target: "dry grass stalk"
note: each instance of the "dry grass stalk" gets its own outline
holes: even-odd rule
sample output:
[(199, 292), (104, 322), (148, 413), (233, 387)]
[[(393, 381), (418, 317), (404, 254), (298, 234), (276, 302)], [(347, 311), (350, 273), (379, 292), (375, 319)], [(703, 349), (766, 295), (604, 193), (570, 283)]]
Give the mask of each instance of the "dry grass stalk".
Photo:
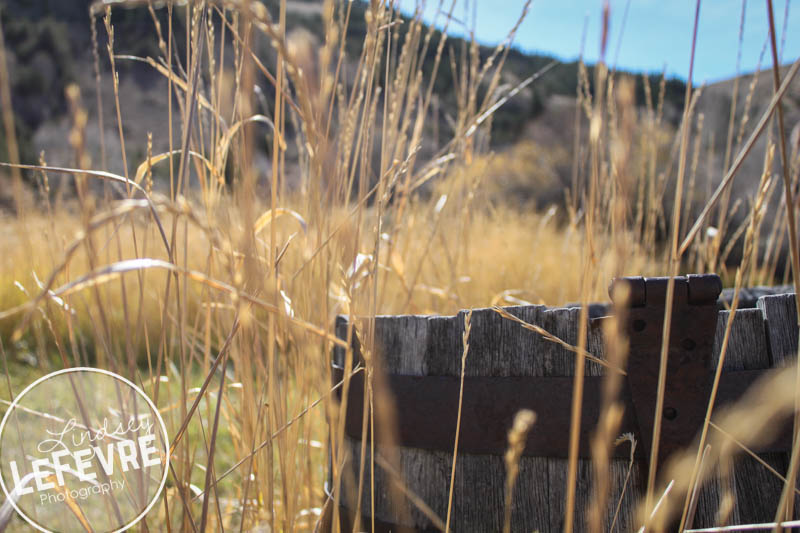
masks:
[(614, 373), (622, 375), (628, 375), (621, 367), (617, 366), (610, 362), (599, 358), (593, 355), (584, 349), (572, 345), (566, 342), (539, 326), (524, 321), (513, 315), (504, 309), (496, 306), (492, 309), (504, 318), (518, 323), (524, 328), (534, 332), (540, 335), (547, 340), (558, 344), (570, 352), (581, 355), (585, 359), (606, 367)]
[(503, 528), (503, 533), (510, 533), (511, 529), (511, 518), (513, 502), (513, 491), (519, 471), (519, 461), (525, 446), (528, 433), (536, 421), (536, 415), (533, 411), (527, 410), (521, 410), (515, 416), (512, 427), (509, 431), (508, 437), (509, 445), (506, 453), (504, 459), (506, 469), (505, 500)]
[[(609, 478), (610, 466), (610, 453), (616, 441), (625, 408), (619, 400), (619, 393), (623, 384), (622, 376), (615, 372), (609, 372), (603, 383), (601, 416), (591, 442), (593, 466), (593, 484), (588, 515), (588, 525), (591, 532), (603, 531), (606, 521), (606, 507), (611, 487)], [(605, 352), (609, 363), (618, 368), (625, 368), (629, 350), (625, 329), (627, 310), (630, 295), (629, 286), (616, 284), (612, 299), (615, 303), (615, 314), (603, 322), (604, 341), (606, 348)], [(619, 498), (620, 504), (625, 492)]]
[[(733, 146), (740, 80), (740, 70), (746, 8), (746, 0), (742, 0), (742, 5), (740, 13), (740, 18), (736, 66), (736, 75), (733, 86), (726, 139), (725, 150), (723, 158), (723, 169), (728, 169), (733, 151)], [(718, 210), (716, 225), (718, 232), (718, 237), (713, 239), (709, 265), (713, 269), (717, 263), (717, 259), (729, 219), (730, 195), (730, 188), (723, 193)], [(720, 260), (721, 265), (725, 264), (724, 260)]]
[[(702, 454), (705, 447), (708, 430), (715, 403), (731, 333), (739, 303), (740, 292), (744, 281), (753, 266), (754, 251), (756, 242), (756, 237), (760, 231), (761, 223), (765, 213), (765, 203), (771, 180), (771, 171), (774, 154), (774, 145), (770, 145), (767, 152), (756, 198), (749, 219), (750, 220), (745, 237), (744, 250), (742, 257), (742, 263), (736, 273), (733, 298), (730, 309), (730, 314), (726, 326), (721, 347), (702, 430), (700, 436), (695, 465), (691, 474), (692, 484), (700, 477)], [(687, 495), (683, 506), (682, 528), (686, 521), (690, 503), (689, 495)]]
[[(361, 458), (349, 457), (343, 433), (351, 374), (364, 370), (370, 399), (362, 422), (388, 428), (393, 406), (384, 393), (373, 320), (381, 313), (450, 313), (499, 298), (556, 304), (605, 298), (604, 286), (613, 275), (664, 273), (658, 234), (688, 224), (690, 207), (677, 198), (679, 217), (668, 221), (662, 206), (673, 168), (661, 168), (672, 135), (665, 114), (666, 76), (662, 76), (655, 99), (646, 80), (646, 116), (638, 118), (631, 85), (598, 66), (592, 83), (586, 65), (580, 63), (569, 222), (563, 227), (557, 216), (520, 213), (488, 199), (483, 179), (491, 168), (488, 141), (495, 111), (545, 74), (509, 83), (502, 73), (519, 21), (502, 44), (484, 55), (473, 40), (455, 48), (444, 33), (435, 44), (433, 27), (424, 30), (421, 10), (406, 24), (393, 6), (374, 2), (364, 11), (368, 30), (354, 56), (345, 44), (356, 3), (323, 2), (324, 45), (318, 47), (286, 29), (287, 2), (281, 1), (276, 17), (260, 4), (221, 1), (180, 6), (122, 0), (95, 4), (92, 19), (105, 12), (120, 147), (125, 154), (119, 81), (109, 7), (147, 6), (162, 57), (143, 59), (166, 79), (167, 132), (156, 132), (133, 177), (106, 172), (102, 148), (99, 169), (90, 170), (85, 138), (85, 111), (72, 94), (76, 168), (6, 165), (5, 169), (41, 172), (46, 216), (31, 213), (30, 227), (12, 226), (24, 239), (47, 227), (53, 238), (31, 238), (31, 247), (1, 243), (5, 282), (29, 286), (30, 271), (49, 267), (37, 289), (3, 296), (0, 324), (17, 353), (26, 342), (44, 370), (54, 353), (63, 364), (98, 362), (137, 378), (165, 410), (173, 434), (174, 470), (154, 527), (246, 530), (267, 524), (274, 530), (306, 530), (322, 497), (322, 463), (330, 451), (335, 525), (344, 494), (367, 494), (369, 512), (375, 516), (375, 466), (390, 473), (397, 508), (409, 502), (437, 527), (450, 527), (457, 446), (455, 442), (447, 518), (442, 521), (400, 478), (397, 458), (373, 441), (363, 441)], [(498, 308), (497, 312), (576, 354), (578, 396), (586, 359), (604, 365), (608, 373), (600, 428), (592, 448), (597, 474), (589, 526), (599, 531), (609, 491), (603, 480), (620, 413), (611, 395), (624, 373), (624, 338), (613, 331), (607, 334), (607, 361), (586, 353), (585, 310), (576, 347)], [(757, 266), (759, 208), (746, 221), (746, 261), (768, 273), (777, 260), (785, 229), (778, 220), (761, 264)], [(49, 172), (78, 180), (81, 205), (77, 214), (48, 199)], [(720, 186), (724, 195), (798, 68), (794, 65)], [(450, 130), (441, 118), (434, 83), (440, 67), (452, 69), (456, 107)], [(670, 157), (679, 160), (678, 175), (685, 174), (690, 120), (701, 93), (695, 91)], [(504, 523), (509, 528), (515, 474), (525, 436), (519, 430), (510, 449)], [(329, 352), (344, 349), (345, 375), (341, 405), (331, 399)], [(708, 243), (692, 243), (720, 194), (718, 189), (672, 259), (688, 250), (706, 259)], [(89, 184), (97, 179), (125, 190), (125, 201), (96, 204)], [(682, 494), (706, 475), (705, 465), (690, 486), (694, 452), (669, 494)], [(421, 159), (432, 119), (438, 132), (451, 134), (426, 162)], [(253, 95), (260, 77), (273, 86), (275, 98), (261, 115)], [(566, 522), (573, 527), (576, 454), (572, 444)], [(738, 446), (753, 446), (752, 437), (721, 423), (715, 412), (714, 423), (730, 436)], [(260, 174), (254, 158), (260, 145), (267, 146), (270, 171)], [(697, 134), (687, 197), (700, 177)], [(351, 316), (344, 340), (335, 335), (335, 315)], [(185, 24), (185, 58), (175, 55), (180, 25)], [(543, 252), (534, 257), (514, 251), (529, 248), (532, 235)], [(456, 3), (439, 1), (440, 10), (451, 23)], [(743, 134), (755, 88), (752, 84), (738, 134)], [(168, 137), (169, 151), (153, 155), (161, 135)], [(363, 368), (351, 348), (356, 338), (362, 344)], [(272, 53), (260, 56), (259, 39), (271, 45)], [(296, 163), (300, 186), (290, 188)], [(95, 54), (95, 87), (101, 83)], [(462, 367), (469, 349), (465, 333)], [(13, 249), (32, 250), (26, 258)], [(723, 213), (731, 221), (736, 207)], [(709, 465), (720, 458), (710, 451)]]
[(449, 533), (449, 529), (451, 516), (455, 479), (456, 465), (458, 454), (458, 443), (460, 431), (462, 404), (463, 406), (463, 393), (466, 364), (466, 360), (469, 348), (469, 337), (471, 329), (471, 325), (472, 309), (465, 315), (464, 322), (464, 332), (462, 337), (463, 347), (463, 351), (461, 359), (461, 373), (459, 395), (458, 416), (456, 426), (456, 431), (453, 452), (453, 457), (451, 470), (447, 512), (445, 527), (445, 533)]
[[(797, 324), (800, 325), (800, 281), (800, 250), (798, 250), (794, 195), (790, 175), (790, 170), (786, 145), (786, 134), (782, 100), (777, 103), (778, 132), (781, 161), (781, 167), (784, 186), (784, 201), (788, 229), (792, 276), (794, 281), (796, 314)], [(797, 449), (800, 441), (800, 397), (796, 398), (793, 445), (787, 479), (776, 514), (775, 522), (779, 522), (787, 518), (792, 518), (794, 506), (793, 494), (798, 471), (800, 467), (800, 453)], [(775, 94), (779, 90), (781, 83), (779, 70), (780, 64), (777, 47), (772, 0), (767, 0), (767, 11), (770, 33), (770, 40), (773, 63), (773, 82)], [(798, 370), (796, 381), (800, 387), (800, 370)], [(776, 527), (774, 531), (779, 532), (782, 528)], [(799, 347), (797, 356), (800, 356)]]
[(679, 241), (680, 217), (685, 167), (689, 140), (691, 91), (700, 7), (700, 0), (696, 4), (689, 70), (687, 81), (683, 118), (676, 192), (673, 209), (671, 242), (669, 264), (669, 279), (666, 292), (661, 349), (654, 421), (647, 487), (645, 499), (647, 508), (651, 507), (656, 476), (658, 452), (659, 447), (665, 388), (667, 364), (675, 284), (675, 276), (677, 275), (683, 250), (678, 247)]
[[(677, 494), (687, 494), (696, 483), (702, 483), (713, 470), (711, 466), (716, 465), (733, 457), (743, 448), (754, 449), (772, 441), (784, 421), (790, 417), (794, 410), (794, 382), (796, 370), (794, 366), (775, 371), (755, 384), (744, 396), (733, 405), (715, 413), (715, 424), (724, 430), (708, 434), (709, 450), (705, 462), (708, 466), (703, 468), (700, 476), (694, 479), (691, 474), (695, 469), (698, 441), (682, 452), (672, 457), (667, 463), (664, 477), (672, 485), (670, 492)], [(658, 514), (652, 514), (649, 510), (645, 516), (650, 516), (647, 526), (648, 531), (664, 531), (669, 521), (680, 509), (683, 503), (674, 498), (668, 498)], [(639, 510), (643, 513), (647, 510), (642, 505)]]
[[(5, 137), (9, 160), (13, 164), (20, 164), (20, 159), (11, 97), (10, 82), (6, 59), (4, 30), (0, 24), (0, 102), (2, 102), (2, 117)], [(16, 211), (21, 217), (25, 210), (23, 197), (22, 176), (19, 168), (13, 166), (11, 170)]]

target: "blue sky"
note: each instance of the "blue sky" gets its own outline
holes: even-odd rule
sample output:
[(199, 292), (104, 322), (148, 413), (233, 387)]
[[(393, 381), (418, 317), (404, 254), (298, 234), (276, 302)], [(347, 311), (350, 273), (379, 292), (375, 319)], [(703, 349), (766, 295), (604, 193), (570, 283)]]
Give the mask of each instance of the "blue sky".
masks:
[[(660, 72), (665, 65), (669, 75), (687, 79), (696, 0), (610, 0), (610, 37), (605, 60), (613, 66), (619, 44), (618, 68), (626, 70)], [(545, 53), (566, 60), (576, 59), (580, 52), (583, 29), (586, 24), (585, 60), (595, 62), (599, 56), (602, 10), (603, 0), (534, 0), (526, 18), (520, 27), (515, 40), (516, 47), (525, 51)], [(695, 83), (710, 82), (735, 76), (742, 0), (707, 0), (701, 3), (694, 77)], [(467, 23), (452, 21), (448, 31), (460, 35), (469, 34), (474, 24), (477, 41), (488, 44), (495, 44), (502, 41), (521, 13), (524, 1), (484, 0), (458, 0), (454, 12), (454, 17)], [(742, 73), (755, 70), (768, 33), (768, 26), (765, 0), (747, 0), (741, 63)], [(789, 14), (785, 45), (782, 55), (783, 63), (792, 62), (800, 55), (800, 5), (790, 0), (773, 0), (776, 27), (780, 39), (788, 1)], [(433, 20), (440, 0), (427, 0), (423, 17), (428, 23)], [(398, 0), (403, 12), (412, 13), (417, 4), (417, 0)], [(768, 48), (763, 58), (762, 66), (771, 66), (771, 55)], [(443, 0), (443, 10), (448, 10), (452, 0)], [(441, 27), (444, 21), (444, 14), (438, 17), (436, 24)], [(623, 32), (623, 20), (627, 5), (628, 13)]]

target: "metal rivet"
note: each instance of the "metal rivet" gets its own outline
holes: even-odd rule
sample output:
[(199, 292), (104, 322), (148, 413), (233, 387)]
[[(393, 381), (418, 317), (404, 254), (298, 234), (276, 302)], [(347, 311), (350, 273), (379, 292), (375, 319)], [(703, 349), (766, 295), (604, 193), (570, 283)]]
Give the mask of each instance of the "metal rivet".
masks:
[(671, 407), (666, 407), (663, 412), (664, 417), (668, 420), (674, 420), (677, 416), (677, 411), (675, 408)]
[(646, 323), (644, 320), (638, 319), (633, 322), (633, 327), (634, 331), (638, 332), (642, 332), (645, 328), (646, 327)]
[(696, 345), (695, 341), (689, 338), (682, 340), (682, 345), (683, 349), (689, 351), (693, 350), (696, 346)]

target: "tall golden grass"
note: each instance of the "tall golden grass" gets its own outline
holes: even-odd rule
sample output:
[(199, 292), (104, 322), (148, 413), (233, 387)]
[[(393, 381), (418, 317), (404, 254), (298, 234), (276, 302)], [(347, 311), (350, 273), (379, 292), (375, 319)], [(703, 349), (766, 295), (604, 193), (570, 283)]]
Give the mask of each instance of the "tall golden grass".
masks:
[[(372, 319), (382, 313), (451, 313), (464, 308), (524, 303), (558, 304), (604, 300), (609, 279), (618, 275), (676, 275), (682, 270), (723, 272), (739, 289), (748, 282), (773, 280), (785, 233), (795, 236), (793, 201), (783, 202), (784, 215), (764, 220), (763, 209), (772, 194), (774, 144), (779, 144), (787, 197), (798, 178), (789, 172), (782, 123), (776, 143), (770, 145), (763, 181), (739, 232), (725, 232), (731, 214), (729, 186), (743, 158), (767, 126), (797, 65), (782, 80), (776, 77), (776, 97), (746, 140), (744, 118), (737, 120), (732, 105), (723, 181), (698, 216), (686, 199), (702, 196), (695, 179), (699, 144), (689, 160), (693, 138), (702, 135), (702, 119), (694, 112), (701, 92), (688, 85), (681, 129), (673, 133), (663, 119), (664, 85), (648, 89), (646, 102), (635, 102), (632, 81), (598, 64), (592, 90), (584, 67), (577, 93), (576, 141), (571, 185), (565, 201), (545, 212), (519, 210), (492, 181), (498, 170), (524, 181), (518, 157), (490, 152), (492, 114), (512, 90), (504, 86), (503, 67), (518, 24), (486, 60), (473, 40), (451, 49), (446, 39), (421, 23), (421, 9), (404, 23), (392, 3), (370, 2), (365, 13), (367, 28), (358, 57), (348, 57), (344, 42), (354, 3), (323, 1), (324, 40), (317, 50), (302, 32), (286, 33), (286, 1), (272, 14), (259, 2), (212, 1), (159, 6), (134, 0), (97, 2), (91, 16), (105, 25), (109, 40), (94, 61), (108, 61), (124, 172), (116, 175), (93, 163), (86, 147), (87, 114), (77, 85), (68, 89), (75, 165), (69, 168), (37, 166), (4, 165), (14, 173), (26, 168), (39, 184), (34, 194), (16, 194), (16, 214), (4, 215), (0, 245), (0, 344), (10, 400), (23, 386), (26, 364), (40, 372), (86, 364), (116, 370), (139, 384), (161, 408), (172, 436), (173, 468), (162, 502), (146, 519), (152, 530), (249, 530), (265, 524), (273, 531), (312, 530), (318, 517), (329, 454), (335, 488), (341, 481), (343, 423), (331, 393), (329, 363), (333, 345), (347, 345), (333, 334), (336, 314), (360, 316), (368, 376), (373, 376)], [(170, 151), (154, 155), (150, 138), (145, 161), (128, 161), (124, 133), (126, 102), (119, 97), (116, 54), (111, 9), (149, 9), (162, 56), (141, 59), (166, 78), (169, 113), (163, 120)], [(434, 124), (440, 135), (433, 79), (440, 68), (453, 68), (457, 106), (447, 141), (430, 158), (419, 157)], [(605, 397), (606, 431), (593, 442), (599, 473), (615, 437), (614, 383)], [(690, 489), (700, 476), (700, 454), (687, 453), (676, 479)], [(611, 366), (624, 366), (627, 344), (609, 328), (606, 335)], [(573, 521), (576, 439), (572, 449), (565, 531), (584, 528)], [(272, 84), (269, 117), (258, 113), (253, 90), (257, 78)], [(188, 27), (185, 57), (177, 57), (172, 24), (180, 16)], [(520, 439), (534, 420), (525, 418), (510, 438), (509, 466), (518, 461)], [(725, 260), (743, 232), (745, 253), (733, 277)], [(642, 514), (646, 526), (659, 496), (652, 476)], [(66, 178), (76, 194), (52, 195), (55, 177)], [(762, 409), (791, 409), (788, 390)], [(258, 57), (254, 43), (266, 37), (275, 55)], [(603, 508), (608, 486), (595, 486), (595, 509)], [(582, 370), (587, 339), (583, 333), (574, 352)], [(422, 62), (429, 50), (436, 50), (433, 72), (423, 73)], [(267, 149), (270, 168), (257, 167), (255, 153)], [(758, 246), (762, 222), (768, 222), (769, 245)], [(443, 5), (445, 30), (456, 4)], [(111, 200), (102, 197), (97, 182), (112, 188)], [(167, 11), (167, 28), (158, 23), (156, 10)], [(603, 516), (597, 510), (590, 525), (597, 532)], [(0, 85), (6, 95), (9, 79), (0, 68)], [(711, 421), (708, 415), (698, 451), (703, 447)], [(746, 445), (754, 437), (746, 432), (736, 437)], [(98, 99), (102, 72), (95, 64)], [(254, 125), (268, 126), (266, 140)], [(4, 100), (4, 121), (13, 120)], [(583, 387), (580, 369), (574, 387)]]

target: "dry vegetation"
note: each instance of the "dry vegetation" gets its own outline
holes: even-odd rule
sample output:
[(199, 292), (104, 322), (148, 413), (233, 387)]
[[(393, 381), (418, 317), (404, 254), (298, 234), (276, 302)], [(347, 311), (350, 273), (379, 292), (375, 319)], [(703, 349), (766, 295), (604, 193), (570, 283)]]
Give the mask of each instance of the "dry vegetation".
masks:
[[(119, 123), (117, 142), (124, 157), (124, 175), (108, 174), (85, 151), (86, 114), (76, 87), (70, 91), (72, 169), (40, 168), (27, 168), (39, 186), (33, 194), (22, 187), (19, 167), (5, 166), (15, 190), (16, 213), (3, 215), (0, 239), (0, 349), (9, 382), (1, 396), (10, 398), (36, 373), (85, 364), (116, 370), (141, 385), (163, 410), (176, 452), (163, 503), (146, 519), (152, 530), (166, 530), (167, 512), (173, 532), (206, 524), (209, 530), (310, 530), (318, 517), (328, 453), (340, 462), (336, 436), (337, 405), (331, 401), (329, 363), (336, 314), (351, 313), (368, 332), (371, 318), (383, 313), (450, 313), (477, 306), (605, 300), (609, 280), (616, 275), (673, 275), (681, 271), (718, 271), (738, 285), (771, 281), (784, 266), (789, 216), (762, 217), (767, 199), (782, 195), (782, 173), (796, 189), (797, 173), (788, 170), (781, 140), (770, 144), (760, 194), (734, 209), (749, 213), (739, 232), (723, 230), (736, 202), (715, 196), (701, 215), (681, 198), (711, 200), (694, 179), (698, 156), (691, 143), (702, 127), (689, 96), (679, 132), (663, 124), (663, 86), (647, 87), (648, 100), (635, 103), (632, 82), (598, 65), (591, 89), (586, 69), (578, 89), (575, 144), (558, 153), (538, 153), (535, 145), (522, 145), (503, 155), (488, 151), (493, 111), (513, 89), (501, 84), (507, 45), (482, 62), (474, 44), (451, 50), (445, 39), (435, 39), (417, 17), (407, 24), (395, 23), (397, 13), (385, 2), (371, 2), (366, 12), (367, 30), (359, 56), (347, 57), (341, 38), (350, 22), (351, 3), (325, 1), (322, 10), (326, 33), (318, 49), (301, 33), (285, 34), (285, 2), (272, 14), (257, 2), (192, 2), (161, 7), (131, 0), (96, 4), (93, 14), (113, 39), (98, 45), (98, 61), (109, 61), (116, 77), (111, 9), (150, 9), (162, 57), (150, 60), (168, 80), (169, 115), (154, 136), (172, 152), (133, 160), (125, 156), (126, 101), (116, 98), (116, 115), (100, 119)], [(433, 76), (422, 72), (419, 59), (435, 48), (438, 69), (452, 69), (459, 112), (447, 129), (449, 140), (430, 158), (419, 157), (432, 129)], [(536, 180), (554, 201), (541, 212), (523, 212), (502, 192), (525, 180)], [(187, 56), (178, 58), (171, 28), (157, 23), (156, 9), (188, 21)], [(562, 184), (534, 169), (542, 156), (572, 168), (572, 183)], [(273, 84), (268, 116), (257, 114), (253, 86), (256, 78)], [(267, 38), (275, 49), (273, 62), (250, 53), (254, 40)], [(749, 146), (747, 133), (725, 162), (725, 172)], [(220, 405), (214, 399), (223, 370), (228, 375)], [(742, 267), (725, 263), (733, 249), (741, 249)], [(681, 477), (691, 486), (692, 454)], [(745, 131), (777, 136), (758, 129), (756, 116)], [(269, 155), (267, 166), (254, 164), (264, 148)], [(216, 408), (224, 424), (212, 432)], [(189, 419), (187, 432), (175, 433)]]

